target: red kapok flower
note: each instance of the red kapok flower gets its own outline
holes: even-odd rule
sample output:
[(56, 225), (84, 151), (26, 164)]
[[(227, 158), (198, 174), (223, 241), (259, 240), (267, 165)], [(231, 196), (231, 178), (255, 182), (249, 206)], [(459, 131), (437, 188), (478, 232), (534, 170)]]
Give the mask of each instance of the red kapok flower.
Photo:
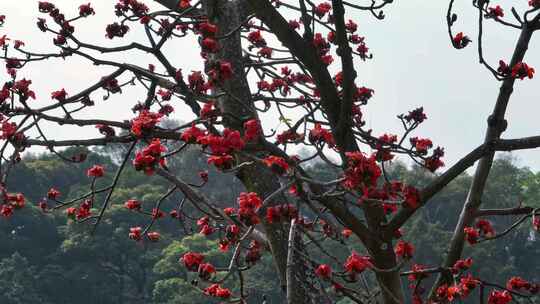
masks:
[(511, 72), (511, 76), (519, 79), (522, 80), (526, 77), (530, 79), (534, 78), (533, 77), (535, 72), (534, 68), (530, 67), (525, 63), (521, 62), (519, 62), (512, 67)]
[(473, 261), (471, 258), (466, 258), (468, 259), (461, 259), (457, 261), (456, 262), (453, 266), (452, 268), (452, 272), (455, 274), (459, 273), (460, 271), (464, 271), (469, 269), (472, 265)]
[(137, 210), (141, 209), (141, 203), (139, 201), (134, 199), (130, 199), (124, 203), (125, 208), (129, 209), (130, 210)]
[(423, 265), (418, 264), (414, 264), (411, 268), (411, 271), (412, 273), (408, 275), (408, 280), (411, 281), (417, 281), (421, 279), (423, 279), (429, 276), (429, 274), (423, 272), (427, 267)]
[(129, 238), (137, 241), (141, 240), (142, 236), (142, 228), (140, 227), (134, 227), (130, 228)]
[(95, 13), (94, 9), (91, 7), (91, 3), (87, 3), (89, 4), (84, 4), (79, 6), (79, 15), (82, 17), (86, 17), (92, 15), (96, 14)]
[(331, 4), (327, 2), (322, 2), (324, 3), (321, 3), (317, 6), (314, 9), (314, 13), (320, 18), (324, 17), (332, 8)]
[(160, 237), (160, 233), (158, 232), (148, 232), (147, 235), (148, 239), (153, 242), (155, 242), (159, 241)]
[(94, 166), (87, 170), (87, 176), (92, 177), (102, 177), (104, 174), (104, 167), (100, 165), (94, 165)]
[(373, 265), (371, 261), (371, 258), (367, 256), (362, 256), (358, 255), (354, 250), (349, 257), (347, 259), (344, 266), (346, 270), (346, 272), (354, 276), (356, 274), (362, 273), (365, 270), (372, 267)]
[(488, 300), (488, 304), (507, 304), (511, 302), (512, 301), (512, 297), (510, 293), (506, 290), (502, 291), (497, 290), (493, 290), (489, 295)]
[(202, 254), (193, 252), (188, 252), (184, 254), (180, 260), (182, 262), (183, 262), (188, 271), (194, 272), (198, 271), (200, 264), (204, 261), (204, 257)]
[(60, 194), (60, 193), (57, 189), (53, 188), (52, 188), (48, 191), (47, 195), (48, 199), (55, 200), (57, 199)]
[(461, 32), (457, 33), (452, 40), (454, 47), (458, 49), (461, 49), (467, 46), (471, 41), (469, 37), (465, 35)]
[(345, 238), (349, 238), (352, 234), (352, 230), (346, 228), (342, 230), (341, 235)]
[(489, 10), (489, 16), (492, 17), (496, 18), (500, 18), (504, 17), (504, 12), (500, 5), (495, 6), (497, 7), (491, 7), (487, 10)]
[(332, 275), (332, 270), (330, 266), (326, 264), (320, 264), (315, 271), (315, 274), (319, 277), (325, 279), (329, 279)]
[(262, 160), (266, 165), (267, 166), (272, 169), (273, 172), (280, 175), (284, 174), (288, 171), (289, 167), (289, 164), (281, 157), (271, 155)]
[(140, 111), (138, 116), (131, 121), (131, 132), (137, 136), (141, 136), (143, 132), (152, 130), (159, 122), (163, 115), (163, 114), (151, 112), (145, 109), (145, 110)]
[(394, 249), (396, 255), (401, 257), (404, 259), (409, 259), (413, 257), (414, 251), (415, 250), (413, 245), (409, 243), (402, 240), (399, 240)]
[(479, 284), (480, 283), (477, 279), (473, 278), (471, 274), (468, 274), (468, 275), (461, 278), (459, 286), (460, 286), (462, 296), (465, 297), (469, 295), (472, 290), (476, 288)]
[(262, 130), (260, 124), (260, 122), (256, 119), (251, 119), (244, 123), (244, 131), (245, 129), (244, 136), (244, 140), (248, 142), (254, 141), (255, 140), (262, 134)]
[(479, 235), (479, 231), (476, 229), (472, 227), (465, 227), (464, 230), (465, 235), (465, 239), (469, 244), (473, 245), (477, 243), (478, 241)]
[(407, 207), (413, 209), (415, 209), (419, 207), (420, 201), (420, 192), (415, 187), (411, 186), (406, 186), (403, 191), (403, 193), (405, 197), (403, 204)]
[(199, 277), (207, 282), (211, 277), (216, 271), (215, 267), (212, 264), (208, 263), (204, 263), (200, 264), (198, 269)]

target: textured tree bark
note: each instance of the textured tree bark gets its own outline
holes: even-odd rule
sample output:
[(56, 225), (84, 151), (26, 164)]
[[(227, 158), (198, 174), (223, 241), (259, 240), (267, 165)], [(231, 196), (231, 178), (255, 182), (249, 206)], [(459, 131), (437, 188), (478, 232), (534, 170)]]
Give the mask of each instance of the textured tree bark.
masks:
[[(244, 66), (240, 35), (237, 30), (247, 13), (255, 13), (272, 31), (277, 37), (307, 68), (321, 92), (321, 102), (327, 114), (343, 159), (345, 151), (360, 151), (348, 125), (350, 117), (340, 120), (341, 113), (348, 113), (346, 104), (342, 109), (340, 98), (331, 76), (310, 44), (289, 27), (287, 22), (267, 0), (243, 0), (229, 1), (207, 0), (203, 2), (207, 14), (212, 22), (218, 25), (219, 31), (218, 36), (228, 35), (228, 39), (220, 40), (221, 50), (212, 60), (222, 59), (231, 63), (234, 74), (233, 78), (225, 83), (224, 89), (229, 93), (217, 99), (219, 107), (224, 115), (224, 126), (242, 131), (244, 121), (258, 116), (252, 109), (251, 92), (246, 78), (243, 74)], [(390, 269), (396, 267), (396, 259), (391, 242), (383, 243), (378, 236), (383, 217), (377, 211), (369, 210), (365, 214), (371, 224), (368, 229), (349, 212), (338, 202), (327, 202), (326, 207), (330, 208), (335, 215), (351, 227), (374, 257), (376, 266), (382, 269)], [(287, 277), (287, 233), (282, 232), (288, 230), (280, 224), (264, 224), (264, 226), (283, 290), (289, 299), (299, 304), (313, 302), (298, 281), (288, 282)], [(241, 169), (237, 175), (249, 191), (254, 191), (264, 197), (269, 195), (281, 187), (279, 181), (267, 168), (254, 164)], [(394, 304), (404, 302), (404, 296), (398, 271), (376, 274), (381, 287), (384, 303)], [(155, 0), (170, 9), (177, 9), (177, 1), (165, 0)], [(273, 202), (286, 200), (279, 194)], [(237, 155), (239, 162), (248, 160)], [(346, 56), (344, 61), (349, 62)], [(302, 269), (296, 269), (298, 273)]]
[[(224, 115), (223, 121), (225, 127), (242, 131), (244, 122), (250, 119), (258, 118), (256, 111), (252, 110), (251, 91), (244, 72), (244, 62), (239, 27), (244, 21), (246, 7), (242, 6), (242, 2), (234, 1), (207, 0), (205, 4), (209, 18), (218, 26), (219, 30), (218, 36), (228, 35), (227, 39), (220, 40), (221, 49), (215, 60), (224, 60), (231, 63), (234, 73), (233, 78), (225, 83), (224, 88), (227, 94), (222, 97), (218, 98), (219, 107)], [(243, 168), (237, 173), (237, 177), (241, 180), (248, 191), (256, 192), (262, 197), (266, 197), (282, 187), (278, 179), (269, 169), (257, 163)], [(280, 280), (283, 292), (285, 292), (287, 283), (286, 275), (287, 263), (287, 237), (285, 225), (280, 223), (271, 224), (264, 222), (263, 226), (266, 234)], [(309, 297), (304, 294), (302, 289), (295, 285), (294, 291), (292, 295), (295, 299), (309, 301)], [(268, 206), (274, 205), (287, 200), (280, 193)], [(250, 160), (237, 154), (238, 163)]]

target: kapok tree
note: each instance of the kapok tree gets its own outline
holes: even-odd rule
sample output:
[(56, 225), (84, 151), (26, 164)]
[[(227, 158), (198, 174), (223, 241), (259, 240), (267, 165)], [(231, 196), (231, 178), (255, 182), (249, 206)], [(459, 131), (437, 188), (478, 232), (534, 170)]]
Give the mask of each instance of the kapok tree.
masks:
[[(32, 53), (30, 43), (4, 34), (0, 39), (8, 79), (0, 92), (1, 112), (2, 216), (9, 217), (25, 204), (24, 194), (11, 192), (5, 187), (10, 170), (21, 161), (21, 152), (40, 145), (67, 162), (84, 162), (87, 155), (65, 155), (61, 147), (124, 144), (127, 148), (116, 172), (106, 172), (100, 164), (89, 164), (88, 175), (92, 182), (88, 193), (75, 199), (62, 200), (62, 189), (51, 189), (38, 205), (46, 212), (63, 209), (71, 219), (99, 229), (122, 171), (130, 165), (143, 174), (160, 176), (171, 188), (152, 208), (143, 207), (136, 197), (124, 204), (129, 209), (149, 216), (148, 222), (132, 228), (128, 237), (137, 242), (159, 241), (160, 233), (151, 229), (155, 222), (165, 220), (166, 211), (174, 219), (198, 225), (201, 234), (219, 236), (221, 250), (233, 252), (229, 265), (211, 265), (205, 261), (204, 253), (186, 252), (179, 260), (187, 270), (198, 273), (202, 293), (232, 303), (249, 303), (251, 294), (243, 286), (242, 273), (254, 267), (264, 253), (272, 256), (287, 303), (330, 303), (337, 294), (358, 303), (405, 303), (401, 277), (408, 276), (414, 303), (443, 303), (476, 297), (493, 304), (532, 298), (539, 286), (515, 275), (504, 286), (468, 274), (472, 261), (462, 256), (463, 248), (484, 241), (498, 239), (528, 220), (539, 231), (538, 210), (519, 205), (509, 209), (491, 209), (481, 200), (495, 152), (540, 147), (540, 136), (512, 139), (500, 138), (507, 125), (505, 114), (516, 81), (532, 78), (535, 70), (523, 61), (533, 33), (540, 28), (540, 0), (530, 0), (525, 11), (507, 10), (484, 1), (472, 1), (478, 13), (477, 45), (480, 62), (502, 84), (489, 119), (484, 142), (444, 171), (443, 148), (434, 146), (431, 140), (413, 135), (428, 117), (421, 106), (397, 117), (403, 125), (403, 133), (394, 135), (365, 128), (364, 107), (374, 95), (374, 90), (357, 84), (357, 67), (372, 58), (367, 42), (349, 15), (356, 10), (383, 20), (383, 8), (390, 6), (393, 0), (371, 1), (366, 5), (339, 0), (326, 1), (312, 0), (283, 1), (275, 0), (155, 0), (164, 8), (153, 12), (140, 0), (120, 0), (114, 7), (117, 18), (102, 30), (108, 39), (121, 40), (137, 26), (145, 30), (147, 42), (110, 47), (85, 42), (76, 30), (96, 13), (91, 4), (80, 5), (78, 15), (67, 16), (50, 2), (39, 2), (37, 27), (52, 40), (50, 53)], [(443, 265), (408, 265), (414, 253), (414, 237), (400, 229), (421, 208), (428, 208), (429, 200), (466, 169), (477, 163), (469, 192), (446, 253)], [(208, 199), (203, 190), (209, 175), (201, 173), (202, 185), (188, 184), (168, 170), (167, 161), (182, 153), (187, 146), (195, 146), (213, 167), (242, 181), (247, 191), (225, 207)], [(67, 88), (53, 88), (48, 92), (33, 92), (32, 81), (47, 81), (24, 78), (25, 71), (34, 61), (55, 60), (68, 63), (71, 57), (80, 57), (95, 65), (116, 69), (77, 93)], [(497, 67), (484, 59), (482, 47), (483, 22), (492, 22), (519, 30), (519, 38), (512, 54), (502, 54)], [(421, 189), (388, 178), (384, 167), (399, 154), (437, 174), (432, 183)], [(129, 83), (145, 89), (144, 101), (123, 100), (127, 120), (105, 120), (91, 108), (104, 91), (107, 97), (121, 99)], [(184, 47), (200, 48), (200, 71), (187, 71), (173, 64), (164, 47), (185, 39)], [(74, 126), (96, 127), (96, 138), (56, 140), (43, 125), (53, 123), (68, 129)], [(316, 157), (340, 172), (339, 179), (323, 182), (310, 177), (302, 165)], [(446, 18), (451, 45), (457, 49), (469, 47), (472, 39), (455, 29), (457, 18), (450, 1)], [(333, 239), (347, 251), (350, 244), (360, 244), (364, 250), (341, 260), (324, 250), (324, 243)], [(181, 126), (167, 127), (159, 123), (185, 105), (196, 118)], [(157, 64), (142, 67), (138, 62), (126, 62), (103, 59), (100, 54), (115, 54), (118, 59), (124, 52), (136, 52)], [(488, 218), (521, 215), (516, 223), (497, 232)], [(178, 206), (163, 206), (162, 201), (177, 191), (185, 197)], [(280, 129), (274, 131), (261, 124), (265, 115), (282, 121)], [(239, 279), (240, 289), (231, 291), (222, 285), (225, 281)], [(100, 188), (98, 182), (103, 175), (113, 175), (111, 184)], [(292, 154), (303, 146), (312, 156), (301, 158)], [(361, 283), (367, 274), (376, 277), (373, 287)], [(196, 214), (185, 214), (187, 204), (193, 205)], [(432, 286), (424, 286), (429, 276), (437, 276)], [(3, 27), (9, 26), (9, 16), (0, 16)], [(96, 200), (97, 194), (106, 194), (103, 201)], [(79, 118), (85, 113), (96, 118)]]

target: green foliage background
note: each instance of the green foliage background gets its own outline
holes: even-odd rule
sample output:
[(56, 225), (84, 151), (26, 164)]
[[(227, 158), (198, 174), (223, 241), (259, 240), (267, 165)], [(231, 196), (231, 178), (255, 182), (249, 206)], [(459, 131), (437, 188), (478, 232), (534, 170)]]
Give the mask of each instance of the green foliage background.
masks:
[[(157, 199), (168, 190), (158, 178), (150, 178), (128, 167), (112, 197), (112, 204), (94, 236), (90, 235), (89, 226), (68, 221), (63, 212), (43, 214), (36, 206), (51, 186), (61, 190), (63, 200), (88, 192), (89, 180), (85, 175), (86, 169), (94, 164), (104, 164), (109, 174), (100, 182), (102, 186), (109, 182), (123, 148), (116, 146), (90, 153), (89, 159), (81, 164), (69, 164), (49, 155), (29, 156), (16, 167), (8, 182), (9, 190), (24, 192), (29, 201), (28, 207), (8, 219), (0, 218), (0, 304), (116, 303), (218, 303), (202, 295), (192, 284), (193, 274), (187, 273), (177, 260), (186, 251), (204, 252), (208, 260), (216, 265), (226, 266), (228, 255), (218, 251), (216, 239), (208, 239), (192, 232), (192, 225), (186, 225), (169, 218), (159, 220), (156, 227), (162, 234), (162, 240), (156, 243), (134, 242), (127, 237), (130, 227), (146, 225), (149, 218), (127, 211), (121, 204), (128, 199), (135, 198), (142, 201), (145, 209), (150, 210)], [(473, 274), (503, 284), (510, 276), (519, 275), (529, 280), (540, 281), (540, 264), (536, 261), (540, 253), (539, 238), (531, 229), (530, 221), (525, 223), (516, 231), (497, 241), (483, 243), (473, 248), (468, 247), (465, 254), (474, 258)], [(426, 265), (436, 265), (440, 262), (463, 203), (471, 177), (464, 173), (453, 182), (405, 227), (406, 239), (414, 244), (417, 249), (414, 261)], [(504, 157), (495, 162), (484, 199), (491, 208), (515, 207), (518, 202), (540, 208), (540, 173), (516, 166), (512, 158)], [(210, 181), (204, 192), (217, 202), (232, 204), (243, 187), (230, 175), (220, 174), (210, 169), (196, 151), (188, 150), (169, 165), (181, 178), (199, 184), (197, 171), (210, 170)], [(283, 299), (270, 257), (264, 256), (263, 261), (247, 272), (246, 287), (250, 296), (249, 303), (282, 303)], [(395, 162), (388, 171), (392, 178), (419, 186), (425, 185), (434, 177), (417, 167), (410, 168)], [(332, 179), (336, 172), (318, 162), (307, 168), (313, 175), (322, 179)], [(351, 249), (361, 250), (351, 238), (347, 247), (328, 245), (327, 250), (340, 257), (346, 257)], [(182, 197), (173, 196), (163, 203), (164, 212), (173, 209)], [(493, 219), (496, 229), (503, 230), (515, 219)], [(239, 288), (233, 280), (227, 286), (233, 289)], [(63, 152), (67, 154), (77, 152), (72, 149)], [(336, 298), (336, 303), (349, 303)]]

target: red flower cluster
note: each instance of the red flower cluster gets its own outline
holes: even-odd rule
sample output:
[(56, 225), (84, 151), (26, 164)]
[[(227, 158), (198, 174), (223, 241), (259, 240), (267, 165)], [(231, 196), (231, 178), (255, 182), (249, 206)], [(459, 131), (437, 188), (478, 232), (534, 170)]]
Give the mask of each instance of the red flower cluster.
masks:
[(523, 80), (526, 76), (530, 79), (532, 79), (534, 75), (535, 71), (534, 68), (530, 67), (525, 63), (521, 62), (519, 62), (512, 67), (511, 72), (511, 76), (515, 78), (520, 78), (518, 79)]
[[(427, 278), (429, 275), (430, 274), (422, 272), (427, 269), (427, 267), (423, 265), (417, 264), (413, 264), (412, 268), (411, 266), (411, 271), (412, 273), (408, 275), (408, 280), (411, 281), (419, 281), (419, 280)], [(411, 285), (414, 286), (416, 285)]]
[(297, 143), (302, 142), (304, 138), (304, 134), (297, 133), (291, 130), (287, 130), (277, 135), (277, 142), (278, 144)]
[(444, 162), (440, 159), (444, 156), (444, 149), (437, 147), (438, 148), (434, 149), (432, 155), (424, 160), (424, 165), (429, 171), (434, 172), (439, 168), (444, 166)]
[(96, 178), (101, 177), (104, 175), (104, 167), (100, 165), (94, 165), (94, 166), (88, 169), (87, 172), (87, 176)]
[(449, 286), (445, 284), (437, 288), (437, 289), (436, 293), (438, 298), (441, 299), (448, 300), (449, 302), (453, 301), (456, 297), (460, 295), (460, 289), (458, 285), (453, 285)]
[(283, 204), (285, 205), (280, 205), (268, 207), (266, 211), (266, 218), (268, 223), (272, 223), (279, 222), (283, 220), (290, 221), (293, 219), (298, 217), (298, 209), (294, 205), (290, 204)]
[(492, 226), (492, 224), (488, 221), (483, 219), (479, 219), (476, 223), (476, 228), (470, 227), (465, 227), (464, 230), (465, 235), (465, 239), (469, 244), (473, 245), (477, 243), (480, 236), (482, 236), (485, 238), (491, 238), (495, 235), (495, 231)]
[(209, 281), (212, 276), (216, 271), (215, 267), (212, 264), (208, 263), (203, 263), (199, 265), (198, 272), (200, 278), (205, 281)]
[(324, 17), (327, 13), (329, 13), (332, 8), (331, 4), (327, 2), (322, 2), (324, 3), (321, 3), (314, 8), (314, 13), (320, 18)]
[(159, 241), (160, 237), (161, 237), (159, 232), (149, 232), (146, 234), (148, 239), (153, 242), (155, 242)]
[(61, 102), (65, 100), (67, 96), (67, 93), (63, 87), (61, 90), (52, 92), (51, 94), (51, 98), (54, 99), (55, 99)]
[(206, 294), (214, 297), (226, 299), (231, 297), (231, 293), (229, 289), (225, 288), (223, 288), (219, 285), (217, 284), (213, 284), (208, 287), (204, 289), (204, 293)]
[(495, 231), (490, 221), (483, 219), (479, 219), (476, 223), (476, 227), (485, 238), (492, 238), (494, 235), (495, 237)]
[(234, 160), (232, 156), (227, 154), (223, 154), (225, 155), (213, 155), (208, 158), (207, 163), (213, 165), (217, 168), (221, 170), (225, 170), (230, 169), (233, 165)]
[(162, 145), (159, 139), (154, 139), (150, 144), (141, 151), (137, 152), (133, 161), (133, 165), (137, 171), (143, 170), (146, 175), (153, 175), (157, 165), (164, 167), (166, 163), (166, 158), (161, 157), (161, 153), (167, 151), (166, 147)]
[(265, 47), (267, 44), (265, 39), (263, 38), (260, 30), (256, 30), (258, 31), (253, 31), (248, 34), (247, 38), (249, 42), (254, 46), (252, 47)]
[(487, 10), (489, 10), (488, 16), (494, 18), (500, 18), (504, 17), (504, 11), (500, 6), (500, 5), (495, 6), (497, 7), (491, 7)]
[(349, 229), (346, 228), (342, 230), (341, 234), (344, 238), (348, 238), (352, 235), (353, 231)]
[(427, 154), (428, 150), (433, 147), (433, 143), (430, 139), (426, 139), (415, 137), (411, 138), (410, 139), (411, 145), (414, 147), (419, 154)]
[(162, 101), (167, 101), (171, 100), (172, 94), (173, 93), (169, 90), (161, 89), (156, 93), (162, 98)]
[(242, 192), (238, 198), (237, 203), (238, 201), (239, 207), (238, 214), (240, 218), (245, 224), (249, 226), (254, 225), (261, 221), (257, 215), (257, 211), (262, 205), (262, 201), (260, 197), (256, 193), (252, 192), (248, 193)]
[(60, 195), (60, 193), (57, 189), (53, 188), (52, 188), (48, 191), (47, 196), (47, 198), (52, 200), (56, 200)]
[(257, 119), (251, 119), (244, 123), (244, 140), (248, 142), (254, 141), (262, 135), (262, 129), (260, 123)]
[(519, 291), (527, 291), (532, 294), (537, 294), (540, 290), (540, 285), (531, 283), (527, 281), (520, 277), (512, 277), (507, 281), (506, 288), (510, 290)]
[(289, 165), (286, 161), (286, 160), (281, 157), (275, 156), (271, 155), (273, 156), (269, 156), (264, 159), (263, 160), (264, 164), (270, 168), (275, 173), (279, 175), (282, 175), (286, 173), (289, 169)]
[(182, 261), (184, 265), (188, 271), (194, 272), (198, 271), (200, 264), (202, 264), (204, 260), (204, 256), (202, 254), (193, 252), (188, 252), (184, 254), (180, 260), (181, 263)]
[(125, 15), (127, 12), (132, 11), (135, 16), (141, 17), (147, 14), (149, 10), (149, 8), (143, 3), (136, 0), (119, 0), (119, 2), (115, 5), (116, 15), (119, 16)]
[(315, 271), (315, 274), (319, 277), (323, 279), (327, 279), (331, 278), (332, 274), (332, 268), (328, 265), (324, 264), (320, 264)]
[(335, 146), (335, 142), (332, 134), (329, 130), (321, 128), (323, 127), (318, 122), (310, 132), (309, 134), (309, 138), (310, 142), (315, 143), (326, 143), (331, 148)]
[(200, 41), (201, 41), (202, 55), (203, 59), (207, 57), (207, 53), (216, 53), (219, 49), (219, 44), (215, 37), (218, 32), (218, 27), (214, 24), (208, 22), (200, 23), (196, 29), (201, 36)]
[(510, 292), (506, 290), (502, 291), (497, 290), (493, 290), (489, 295), (488, 300), (488, 304), (507, 304), (511, 302), (513, 298)]
[(421, 123), (428, 118), (424, 112), (424, 111), (423, 107), (420, 107), (408, 112), (408, 114), (403, 116), (404, 119), (409, 123), (411, 122), (419, 124), (420, 123)]
[(9, 122), (8, 120), (4, 120), (4, 117), (2, 117), (2, 120), (0, 128), (0, 139), (4, 140), (7, 139), (11, 138), (12, 136), (16, 134), (17, 128), (17, 124), (13, 122)]
[(116, 22), (113, 23), (106, 26), (106, 33), (105, 37), (112, 39), (115, 37), (120, 37), (120, 38), (125, 36), (129, 30), (129, 26), (128, 26), (124, 24), (120, 24)]
[(141, 204), (138, 200), (132, 199), (130, 199), (124, 203), (124, 207), (130, 210), (140, 210), (141, 208)]
[(199, 233), (203, 235), (207, 236), (213, 233), (215, 230), (210, 224), (210, 218), (207, 216), (202, 216), (197, 222), (197, 226), (198, 226), (200, 230)]
[(186, 9), (190, 7), (191, 7), (190, 1), (192, 0), (181, 0), (179, 4), (179, 7), (182, 9)]
[(469, 37), (465, 35), (461, 32), (460, 32), (454, 36), (452, 40), (454, 47), (458, 49), (461, 49), (467, 46), (471, 41)]
[(91, 210), (92, 202), (89, 200), (85, 200), (78, 208), (72, 207), (66, 209), (66, 213), (69, 218), (80, 220), (89, 217), (91, 214)]
[(461, 259), (457, 261), (456, 262), (451, 269), (452, 273), (457, 274), (463, 271), (465, 271), (471, 268), (473, 261), (471, 258), (466, 258), (468, 259)]
[(533, 229), (537, 231), (538, 232), (540, 232), (540, 217), (536, 216), (534, 218), (533, 216), (532, 226), (533, 224)]
[(201, 119), (212, 121), (213, 121), (220, 115), (220, 111), (215, 106), (215, 105), (214, 101), (207, 101), (203, 106), (201, 110), (199, 115)]
[(195, 126), (195, 124), (192, 124), (190, 128), (186, 129), (181, 135), (180, 139), (185, 142), (188, 143), (193, 143), (197, 142), (199, 138), (201, 138), (206, 135), (205, 131)]
[(194, 71), (189, 75), (188, 76), (188, 85), (189, 87), (194, 93), (199, 94), (205, 93), (208, 89), (210, 89), (209, 85), (207, 84), (203, 75), (200, 71)]
[(220, 240), (219, 246), (220, 250), (224, 252), (228, 251), (229, 245), (232, 243), (236, 243), (240, 234), (240, 229), (241, 228), (236, 225), (232, 224), (233, 225), (228, 225), (225, 229), (225, 239)]
[(94, 9), (91, 7), (91, 3), (87, 3), (89, 4), (84, 4), (79, 6), (79, 16), (83, 17), (87, 17), (91, 15), (94, 15), (95, 13)]
[(374, 156), (368, 157), (362, 152), (347, 152), (346, 155), (348, 159), (348, 166), (345, 172), (345, 177), (344, 186), (349, 189), (357, 189), (360, 187), (364, 189), (376, 186), (378, 178), (381, 176), (382, 172), (378, 165), (376, 164), (376, 160)]
[(367, 256), (362, 256), (358, 255), (354, 250), (349, 257), (347, 259), (344, 266), (352, 281), (356, 280), (357, 274), (361, 273), (367, 269), (372, 267), (373, 265), (371, 261), (371, 258)]
[(413, 257), (414, 251), (415, 250), (414, 246), (409, 243), (402, 240), (399, 240), (394, 249), (396, 255), (404, 259), (409, 259)]
[(405, 186), (403, 190), (404, 197), (403, 205), (409, 208), (414, 209), (418, 208), (420, 203), (420, 192), (415, 187), (411, 186)]
[(239, 131), (233, 130), (227, 128), (223, 130), (223, 136), (218, 136), (210, 134), (197, 138), (197, 142), (205, 147), (209, 147), (213, 155), (219, 155), (228, 154), (234, 151), (242, 150), (245, 144), (244, 140), (242, 139)]
[(23, 194), (19, 193), (15, 194), (10, 194), (6, 193), (4, 188), (2, 187), (1, 189), (4, 195), (4, 200), (5, 204), (1, 205), (0, 208), (0, 215), (5, 217), (9, 217), (13, 214), (14, 210), (23, 208), (25, 205), (26, 200)]
[(128, 235), (130, 239), (132, 239), (136, 241), (140, 241), (142, 238), (142, 231), (143, 231), (141, 227), (131, 227)]
[(140, 111), (138, 116), (131, 121), (131, 132), (138, 137), (141, 137), (145, 131), (146, 132), (151, 131), (159, 122), (163, 115), (159, 113), (154, 113), (145, 109)]
[(18, 81), (13, 84), (12, 89), (15, 94), (19, 95), (21, 101), (25, 101), (29, 98), (36, 99), (36, 96), (34, 92), (29, 87), (32, 82), (31, 80), (30, 80), (23, 79)]
[(231, 63), (223, 60), (215, 61), (206, 74), (209, 76), (209, 81), (207, 85), (211, 88), (215, 86), (215, 84), (222, 84), (225, 80), (230, 79), (233, 75), (233, 71)]
[(480, 235), (478, 230), (472, 227), (465, 227), (464, 230), (465, 235), (465, 239), (469, 244), (473, 245), (477, 243)]
[(120, 87), (117, 79), (115, 78), (102, 78), (101, 82), (102, 81), (103, 82), (102, 87), (105, 90), (113, 94), (121, 92), (121, 87)]

